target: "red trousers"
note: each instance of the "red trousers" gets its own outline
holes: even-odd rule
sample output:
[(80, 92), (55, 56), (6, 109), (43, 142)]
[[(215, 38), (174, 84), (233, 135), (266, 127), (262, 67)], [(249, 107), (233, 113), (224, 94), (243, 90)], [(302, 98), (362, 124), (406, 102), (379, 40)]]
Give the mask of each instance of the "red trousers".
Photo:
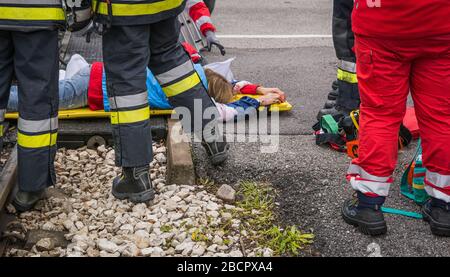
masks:
[(423, 163), (427, 170), (425, 179), (426, 191), (434, 197), (450, 203), (450, 35), (408, 40), (394, 40), (356, 36), (355, 47), (357, 59), (357, 71), (361, 101), (359, 157), (351, 162), (347, 177), (353, 188), (364, 193), (369, 196), (387, 196), (397, 161), (399, 128), (406, 110), (407, 95), (411, 92), (419, 125), (423, 151)]

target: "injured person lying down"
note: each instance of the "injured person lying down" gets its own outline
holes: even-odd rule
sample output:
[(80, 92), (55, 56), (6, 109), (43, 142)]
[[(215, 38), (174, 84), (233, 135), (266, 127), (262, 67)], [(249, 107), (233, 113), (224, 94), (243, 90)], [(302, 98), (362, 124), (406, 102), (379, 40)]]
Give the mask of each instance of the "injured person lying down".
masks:
[[(208, 92), (218, 109), (221, 121), (239, 120), (260, 107), (284, 102), (286, 97), (284, 92), (277, 88), (268, 88), (245, 81), (237, 81), (230, 77), (232, 75), (231, 71), (219, 73), (215, 71), (223, 71), (223, 63), (206, 65), (204, 69), (200, 64), (194, 64), (195, 68)], [(85, 59), (76, 53), (71, 58), (65, 70), (60, 70), (59, 83), (59, 110), (68, 110), (86, 107), (94, 111), (100, 110), (109, 111), (109, 101), (107, 96), (106, 79), (103, 63), (99, 62), (95, 62), (91, 65), (87, 63)], [(151, 109), (172, 109), (171, 105), (151, 71), (147, 67), (147, 83), (149, 104)], [(18, 111), (18, 85), (12, 85), (7, 109), (9, 113)], [(237, 100), (233, 99), (237, 94), (260, 95), (256, 98), (248, 96), (244, 96)], [(230, 65), (231, 60), (224, 63)]]

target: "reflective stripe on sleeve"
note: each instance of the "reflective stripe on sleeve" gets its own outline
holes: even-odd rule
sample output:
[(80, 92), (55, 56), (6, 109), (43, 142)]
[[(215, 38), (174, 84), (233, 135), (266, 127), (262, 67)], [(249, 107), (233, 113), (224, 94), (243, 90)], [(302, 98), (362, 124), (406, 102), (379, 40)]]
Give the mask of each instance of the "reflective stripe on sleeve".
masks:
[(196, 25), (200, 28), (203, 24), (208, 23), (212, 24), (212, 21), (210, 17), (208, 16), (202, 16), (196, 21)]
[(17, 5), (48, 5), (61, 6), (61, 1), (63, 0), (0, 0), (0, 4), (6, 4), (10, 6)]
[(0, 20), (19, 20), (30, 21), (34, 20), (51, 21), (65, 21), (65, 16), (62, 8), (50, 7), (0, 7)]
[[(113, 16), (131, 16), (150, 15), (155, 14), (174, 9), (182, 5), (184, 0), (164, 0), (166, 1), (161, 1), (149, 3), (140, 3), (137, 1), (134, 3), (112, 3), (112, 12)], [(106, 15), (108, 14), (108, 5), (104, 2), (100, 2), (98, 12), (99, 14)], [(95, 10), (98, 1), (95, 0), (91, 2)]]
[(204, 1), (200, 0), (187, 0), (186, 7), (188, 9), (190, 9), (197, 4)]

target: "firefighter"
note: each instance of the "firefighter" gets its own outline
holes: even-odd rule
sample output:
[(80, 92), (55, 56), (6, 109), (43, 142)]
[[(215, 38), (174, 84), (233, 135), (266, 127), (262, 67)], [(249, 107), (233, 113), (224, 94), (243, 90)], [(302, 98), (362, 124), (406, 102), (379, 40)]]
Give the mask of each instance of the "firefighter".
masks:
[(317, 118), (319, 122), (323, 115), (327, 114), (336, 115), (340, 114), (347, 115), (353, 110), (358, 108), (360, 104), (358, 85), (356, 74), (356, 58), (353, 50), (354, 44), (354, 34), (352, 30), (352, 23), (351, 16), (354, 4), (354, 0), (334, 0), (333, 5), (332, 33), (335, 51), (338, 59), (337, 80), (333, 82), (332, 89), (328, 96), (328, 100), (323, 108), (318, 114)]
[[(11, 84), (15, 75), (18, 82), (19, 92), (19, 111), (17, 140), (18, 162), (18, 181), (19, 189), (12, 203), (19, 212), (31, 209), (34, 205), (44, 194), (47, 187), (55, 184), (54, 158), (56, 153), (56, 144), (58, 125), (58, 72), (59, 68), (58, 29), (65, 26), (65, 16), (60, 0), (36, 0), (31, 4), (21, 0), (6, 0), (0, 2), (0, 123), (3, 123), (9, 96)], [(0, 136), (3, 136), (3, 131), (0, 127)]]
[[(103, 56), (111, 107), (111, 122), (115, 141), (116, 165), (122, 167), (122, 175), (113, 181), (112, 193), (116, 198), (129, 200), (135, 202), (145, 202), (154, 199), (154, 192), (149, 175), (149, 164), (152, 160), (152, 142), (149, 121), (149, 112), (146, 82), (146, 65), (151, 70), (160, 84), (170, 103), (178, 111), (189, 110), (191, 121), (189, 125), (184, 125), (185, 129), (189, 129), (198, 137), (202, 139), (202, 143), (211, 159), (211, 163), (215, 165), (223, 163), (227, 158), (228, 145), (217, 129), (217, 122), (214, 116), (207, 116), (201, 112), (208, 110), (217, 115), (217, 111), (213, 102), (206, 92), (198, 76), (188, 55), (179, 42), (180, 24), (176, 16), (185, 9), (185, 0), (148, 1), (144, 0), (126, 1), (112, 1), (101, 0), (93, 1), (94, 19), (97, 26), (103, 26), (105, 32), (103, 36)], [(199, 119), (195, 114), (201, 114)]]
[(348, 223), (356, 226), (365, 233), (371, 235), (386, 234), (387, 228), (381, 209), (393, 180), (392, 175), (396, 165), (398, 148), (397, 144), (399, 128), (406, 111), (407, 95), (411, 92), (420, 129), (423, 149), (423, 164), (426, 169), (425, 178), (425, 188), (431, 198), (423, 207), (422, 212), (425, 220), (429, 222), (433, 235), (450, 236), (450, 45), (450, 6), (447, 0), (419, 0), (406, 2), (402, 0), (380, 1), (356, 0), (353, 15), (353, 30), (356, 35), (355, 45), (359, 86), (361, 93), (359, 144), (359, 157), (352, 161), (347, 173), (347, 178), (357, 194), (357, 199), (345, 201), (342, 210), (343, 219)]

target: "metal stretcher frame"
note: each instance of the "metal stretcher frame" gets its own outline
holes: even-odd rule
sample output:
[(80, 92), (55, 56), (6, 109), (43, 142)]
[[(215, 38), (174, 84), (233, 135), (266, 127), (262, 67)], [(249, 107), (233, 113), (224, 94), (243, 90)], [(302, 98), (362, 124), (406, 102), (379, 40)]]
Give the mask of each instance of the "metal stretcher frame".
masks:
[(180, 40), (183, 42), (187, 42), (191, 45), (195, 47), (198, 52), (207, 46), (206, 40), (205, 39), (202, 35), (197, 25), (193, 21), (187, 13), (188, 12), (184, 11), (178, 16), (178, 18), (181, 24)]

